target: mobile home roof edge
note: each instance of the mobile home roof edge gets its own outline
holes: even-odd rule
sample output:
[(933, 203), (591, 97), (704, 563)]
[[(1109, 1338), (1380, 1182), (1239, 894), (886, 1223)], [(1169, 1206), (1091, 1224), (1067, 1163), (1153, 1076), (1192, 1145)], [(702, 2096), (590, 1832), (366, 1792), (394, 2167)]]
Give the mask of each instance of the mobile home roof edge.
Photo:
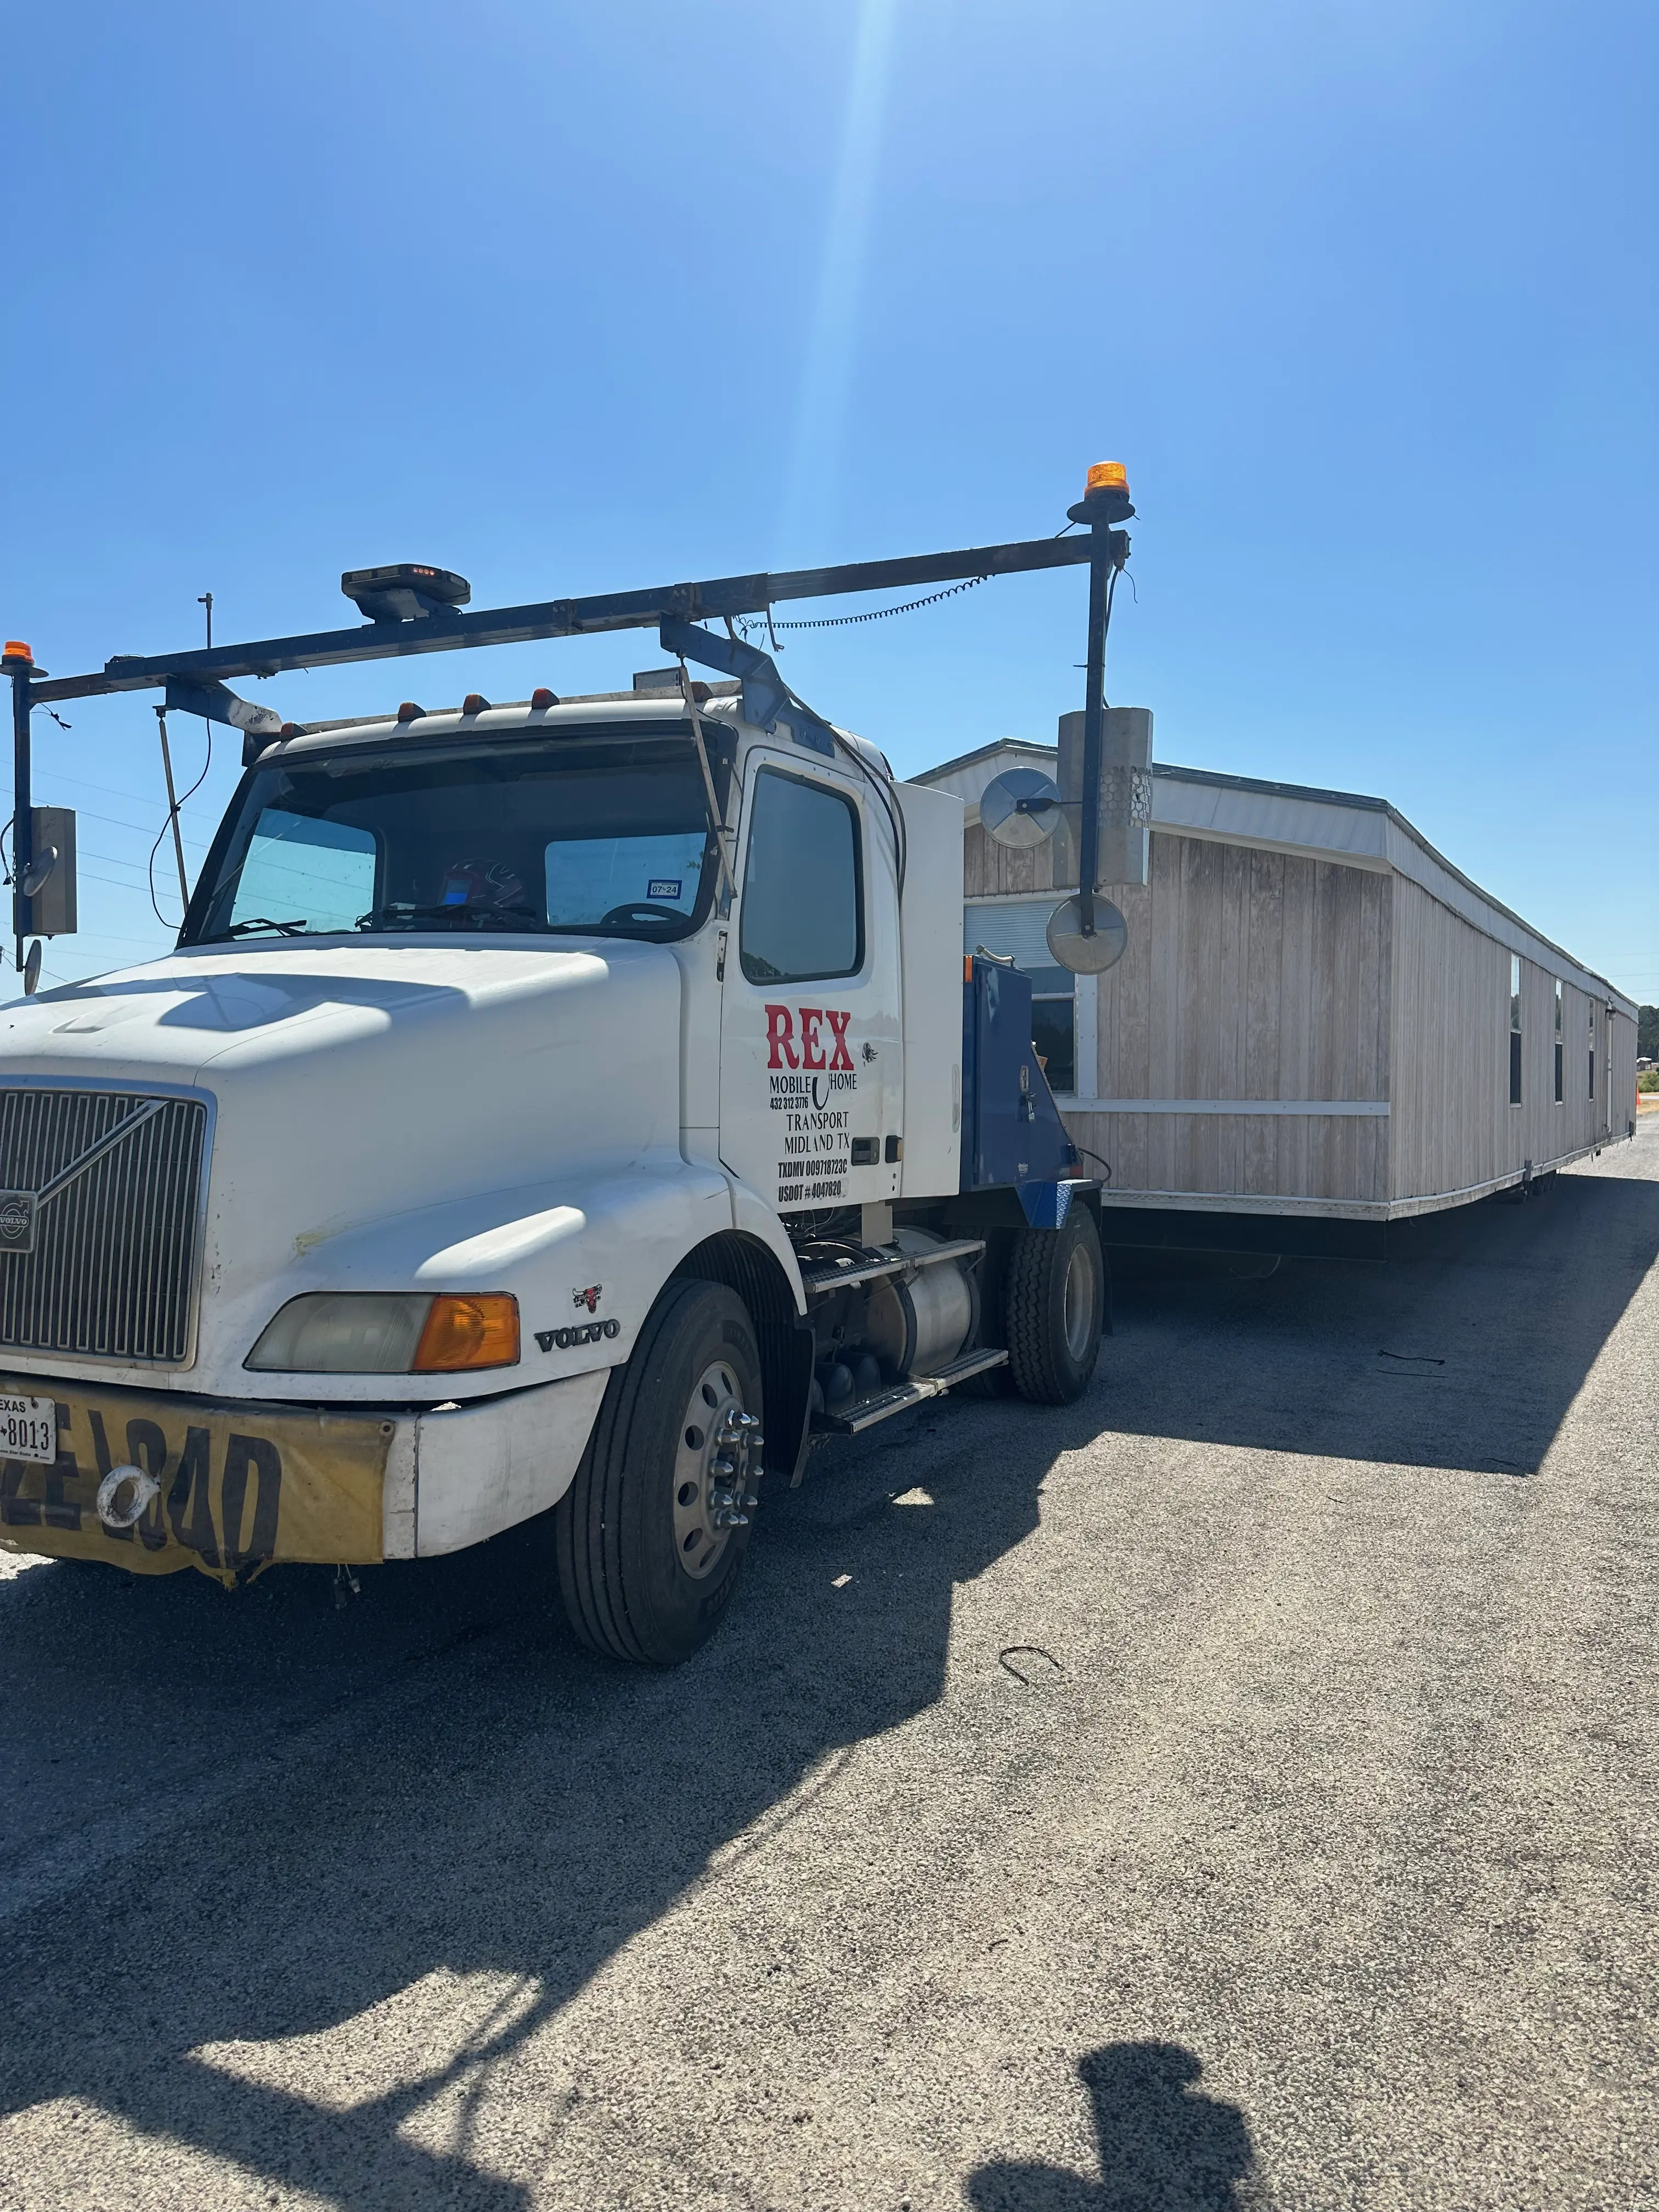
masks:
[[(1305, 805), (1325, 805), (1380, 817), (1491, 915), (1501, 920), (1605, 994), (1629, 1019), (1636, 1019), (1637, 1003), (1604, 976), (1546, 935), (1446, 858), (1391, 802), (1378, 797), (1154, 762), (1154, 781)], [(914, 781), (930, 784), (1001, 756), (1014, 753), (1054, 762), (1058, 748), (1024, 739), (1006, 738), (923, 771)], [(1202, 824), (1155, 820), (1152, 826), (1169, 834), (1206, 834)], [(1388, 850), (1385, 838), (1372, 859), (1397, 867), (1398, 857)], [(1332, 859), (1352, 866), (1362, 857), (1332, 847)], [(1241, 829), (1237, 842), (1261, 842)], [(1423, 885), (1434, 896), (1438, 889), (1431, 880)], [(1212, 828), (1207, 835), (1225, 836), (1224, 830)]]

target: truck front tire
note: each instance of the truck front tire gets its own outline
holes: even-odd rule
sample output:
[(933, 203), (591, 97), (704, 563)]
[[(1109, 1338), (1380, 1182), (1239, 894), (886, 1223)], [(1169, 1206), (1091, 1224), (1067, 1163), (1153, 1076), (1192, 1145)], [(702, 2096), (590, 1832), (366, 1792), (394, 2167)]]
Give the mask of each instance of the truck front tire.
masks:
[(1015, 1238), (1004, 1277), (1004, 1314), (1011, 1375), (1018, 1395), (1035, 1403), (1063, 1404), (1077, 1401), (1087, 1387), (1097, 1363), (1106, 1307), (1104, 1258), (1093, 1215), (1085, 1206), (1073, 1205), (1059, 1230), (1022, 1228)]
[(748, 1481), (760, 1468), (758, 1419), (763, 1411), (759, 1351), (747, 1310), (734, 1292), (720, 1285), (690, 1279), (672, 1283), (647, 1319), (630, 1358), (611, 1376), (586, 1453), (570, 1488), (554, 1511), (561, 1594), (570, 1625), (582, 1644), (605, 1656), (671, 1666), (688, 1658), (714, 1633), (734, 1591), (750, 1534)]

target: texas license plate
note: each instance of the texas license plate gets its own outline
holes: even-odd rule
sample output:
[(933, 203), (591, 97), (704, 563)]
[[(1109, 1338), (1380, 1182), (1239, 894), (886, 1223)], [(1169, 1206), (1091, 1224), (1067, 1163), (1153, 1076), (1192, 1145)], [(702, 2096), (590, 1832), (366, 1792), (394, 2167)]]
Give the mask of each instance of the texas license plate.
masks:
[(51, 1397), (0, 1396), (0, 1457), (49, 1464), (55, 1462), (58, 1454), (55, 1401)]

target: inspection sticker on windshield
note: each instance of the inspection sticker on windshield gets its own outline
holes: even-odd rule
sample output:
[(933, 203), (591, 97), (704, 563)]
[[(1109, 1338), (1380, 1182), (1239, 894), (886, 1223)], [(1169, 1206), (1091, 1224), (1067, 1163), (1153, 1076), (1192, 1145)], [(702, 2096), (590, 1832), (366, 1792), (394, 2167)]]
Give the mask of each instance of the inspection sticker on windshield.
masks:
[(49, 1464), (55, 1462), (58, 1456), (56, 1403), (51, 1396), (0, 1396), (0, 1457)]
[(647, 899), (660, 901), (677, 900), (681, 896), (683, 878), (657, 878), (648, 880)]

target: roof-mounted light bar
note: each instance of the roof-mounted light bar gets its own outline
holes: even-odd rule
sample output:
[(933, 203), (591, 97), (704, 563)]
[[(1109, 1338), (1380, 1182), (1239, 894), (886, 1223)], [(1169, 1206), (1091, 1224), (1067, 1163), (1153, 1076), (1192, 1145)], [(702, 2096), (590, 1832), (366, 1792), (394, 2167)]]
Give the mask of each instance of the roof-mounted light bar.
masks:
[(471, 601), (471, 583), (453, 572), (417, 563), (399, 563), (343, 573), (340, 589), (371, 622), (389, 623), (441, 617)]

